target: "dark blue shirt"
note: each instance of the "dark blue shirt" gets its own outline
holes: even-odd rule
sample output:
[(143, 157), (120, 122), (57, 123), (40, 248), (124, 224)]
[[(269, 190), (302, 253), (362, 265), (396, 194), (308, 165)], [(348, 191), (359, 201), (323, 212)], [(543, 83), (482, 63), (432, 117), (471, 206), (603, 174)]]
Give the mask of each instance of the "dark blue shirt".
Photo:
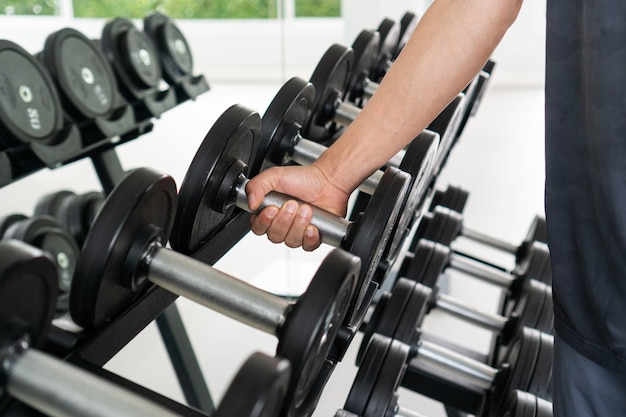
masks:
[(626, 0), (548, 0), (547, 17), (546, 83), (545, 98), (546, 124), (546, 212), (550, 248), (552, 260), (556, 331), (562, 339), (581, 353), (601, 365), (626, 372)]

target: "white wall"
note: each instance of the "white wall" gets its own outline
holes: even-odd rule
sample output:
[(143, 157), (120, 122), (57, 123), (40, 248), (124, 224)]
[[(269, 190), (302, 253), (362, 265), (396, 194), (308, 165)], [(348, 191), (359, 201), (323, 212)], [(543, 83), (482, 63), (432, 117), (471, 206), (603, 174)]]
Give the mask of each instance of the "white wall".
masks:
[[(280, 20), (176, 20), (178, 24), (190, 43), (195, 61), (195, 68), (213, 82), (278, 82), (296, 75), (308, 78), (326, 49), (334, 42), (350, 45), (360, 30), (364, 28), (376, 28), (383, 17), (399, 19), (405, 11), (421, 12), (427, 6), (428, 0), (344, 0), (342, 6), (343, 19), (299, 19), (287, 18)], [(543, 72), (545, 0), (525, 2), (517, 22), (513, 26), (494, 55), (498, 65), (494, 84), (520, 86), (537, 85), (543, 83)], [(69, 25), (92, 37), (99, 37), (105, 19), (68, 19), (57, 17), (34, 17), (0, 16), (0, 39), (8, 39), (18, 43), (31, 52), (41, 50), (46, 36), (53, 31)]]

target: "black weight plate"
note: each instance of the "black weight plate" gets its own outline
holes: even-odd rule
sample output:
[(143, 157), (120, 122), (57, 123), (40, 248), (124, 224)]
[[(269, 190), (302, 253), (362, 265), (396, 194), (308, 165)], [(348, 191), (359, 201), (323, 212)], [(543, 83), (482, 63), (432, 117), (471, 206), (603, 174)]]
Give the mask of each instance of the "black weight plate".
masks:
[(379, 82), (384, 77), (395, 54), (399, 39), (400, 27), (398, 23), (392, 19), (384, 18), (378, 26), (377, 31), (380, 35), (380, 41), (378, 53), (374, 63), (375, 67), (372, 69), (370, 78), (374, 81)]
[[(384, 307), (385, 307), (377, 322), (376, 328), (372, 329), (374, 333), (368, 334), (364, 333), (360, 349), (361, 352), (365, 350), (370, 342), (370, 338), (375, 334), (380, 334), (392, 338), (396, 338), (396, 331), (401, 322), (405, 320), (404, 313), (411, 296), (416, 283), (413, 281), (401, 278), (396, 281), (396, 282), (389, 298)], [(408, 317), (405, 319), (408, 321)]]
[(554, 338), (553, 336), (545, 333), (540, 333), (540, 349), (537, 358), (533, 374), (526, 391), (531, 393), (540, 398), (552, 401), (552, 374), (553, 364)]
[(192, 74), (193, 66), (193, 59), (189, 45), (184, 35), (170, 17), (157, 11), (153, 11), (145, 15), (143, 23), (144, 25), (144, 30), (153, 41), (159, 51), (164, 78), (168, 83), (173, 84), (179, 83), (182, 79)]
[(458, 94), (430, 124), (427, 128), (440, 134), (440, 148), (438, 161), (437, 161), (435, 173), (439, 173), (443, 167), (453, 144), (458, 126), (462, 118), (462, 112), (464, 97), (462, 94)]
[(526, 257), (520, 260), (516, 265), (512, 273), (517, 276), (523, 277), (526, 279), (535, 279), (550, 285), (552, 281), (550, 262), (550, 254), (546, 243), (534, 241), (530, 243), (527, 249)]
[(411, 293), (410, 298), (404, 311), (401, 320), (398, 324), (394, 338), (402, 342), (412, 346), (418, 342), (419, 334), (419, 329), (428, 311), (432, 296), (432, 289), (417, 282)]
[(250, 166), (249, 176), (254, 177), (260, 170), (264, 169), (269, 165), (284, 165), (289, 162), (288, 154), (293, 146), (297, 144), (299, 132), (307, 121), (312, 107), (315, 91), (312, 84), (299, 77), (293, 77), (282, 86), (269, 105), (262, 118), (262, 129), (254, 160)]
[(94, 191), (76, 195), (65, 200), (59, 212), (59, 219), (66, 229), (74, 239), (77, 244), (81, 247), (98, 210), (104, 201), (103, 193)]
[(509, 392), (518, 389), (526, 391), (536, 363), (541, 341), (540, 336), (541, 333), (535, 329), (524, 327), (520, 333), (517, 339), (513, 342), (508, 350), (504, 352), (503, 357), (499, 364), (498, 368), (501, 368), (503, 364), (508, 364), (510, 371), (506, 379), (496, 390), (490, 402), (490, 410), (500, 410)]
[(501, 414), (493, 414), (493, 417), (500, 417), (498, 416), (507, 417), (534, 417), (535, 398), (530, 394), (526, 392), (518, 390), (515, 390), (509, 393), (505, 404), (506, 404)]
[(286, 360), (281, 358), (273, 358), (261, 353), (255, 352), (247, 359), (236, 374), (222, 398), (212, 417), (232, 417), (236, 416), (249, 417), (274, 417), (279, 415), (283, 407), (291, 373), (290, 363)]
[(431, 217), (428, 223), (428, 227), (423, 229), (423, 234), (420, 235), (421, 238), (446, 245), (449, 245), (450, 242), (447, 241), (449, 236), (445, 236), (445, 233), (448, 229), (447, 225), (450, 220), (449, 210), (438, 205), (431, 213)]
[(408, 189), (410, 179), (409, 175), (393, 167), (388, 167), (385, 171), (363, 214), (354, 222), (342, 248), (361, 258), (362, 264), (361, 272), (355, 293), (354, 301), (348, 314), (350, 324), (360, 324), (368, 306), (363, 303), (365, 295), (391, 237), (391, 233), (399, 215), (403, 200)]
[(368, 321), (363, 323), (360, 329), (363, 335), (361, 344), (357, 353), (355, 363), (358, 367), (362, 360), (369, 341), (375, 332), (376, 334), (380, 323), (384, 316), (390, 299), (393, 293), (385, 290), (379, 297), (372, 312), (369, 317)]
[(390, 338), (375, 334), (370, 340), (350, 390), (343, 408), (346, 410), (356, 414), (362, 416), (383, 365), (384, 359), (391, 344)]
[(402, 17), (400, 21), (400, 27), (398, 37), (398, 42), (394, 54), (393, 59), (395, 60), (400, 53), (404, 48), (414, 31), (417, 25), (419, 20), (418, 16), (410, 12), (406, 12)]
[(390, 340), (388, 349), (380, 371), (377, 377), (362, 417), (385, 417), (392, 412), (395, 404), (395, 394), (404, 375), (410, 351), (410, 346), (397, 340)]
[(132, 21), (121, 17), (117, 17), (110, 20), (104, 25), (100, 42), (104, 52), (119, 79), (133, 92), (143, 90), (143, 93), (136, 94), (136, 98), (139, 98), (147, 93), (155, 90), (162, 77), (161, 66), (159, 60), (159, 53), (151, 39), (145, 32), (139, 31)]
[(59, 210), (63, 203), (66, 198), (76, 195), (73, 191), (65, 190), (61, 190), (56, 192), (46, 195), (40, 198), (36, 203), (34, 211), (34, 216), (45, 215), (49, 215), (55, 217), (59, 217)]
[(311, 113), (303, 130), (304, 136), (318, 143), (330, 138), (339, 127), (332, 120), (335, 102), (344, 96), (351, 76), (354, 63), (354, 52), (351, 48), (337, 44), (333, 44), (327, 50), (317, 65), (310, 79), (315, 89), (315, 96), (313, 105), (311, 109)]
[(5, 40), (0, 40), (0, 135), (6, 147), (14, 146), (35, 141), (48, 145), (56, 144), (57, 140), (56, 135), (63, 129), (62, 108), (58, 93), (50, 77), (42, 66), (31, 54), (15, 43)]
[(239, 160), (247, 164), (253, 159), (256, 145), (261, 129), (261, 120), (259, 114), (241, 105), (233, 105), (222, 114), (210, 129), (197, 151), (185, 176), (179, 192), (179, 202), (170, 241), (172, 248), (181, 253), (190, 254), (201, 246), (235, 215), (235, 207), (225, 210), (215, 210), (212, 206), (221, 185), (221, 180), (234, 161)]
[(535, 327), (539, 330), (549, 334), (554, 334), (554, 308), (552, 294), (552, 287), (546, 285), (544, 289), (545, 295), (545, 301), (542, 309), (541, 314), (537, 321), (537, 326)]
[(76, 270), (70, 293), (70, 312), (73, 320), (82, 327), (88, 329), (101, 327), (125, 310), (150, 284), (147, 280), (133, 288), (130, 284), (134, 278), (135, 269), (142, 261), (143, 252), (150, 243), (159, 243), (163, 245), (167, 242), (176, 206), (176, 184), (171, 177), (148, 168), (137, 168), (125, 177), (110, 193), (97, 216), (88, 233)]
[(302, 404), (317, 379), (344, 319), (352, 296), (360, 268), (360, 259), (340, 249), (335, 249), (326, 256), (310, 283), (306, 291), (299, 298), (287, 316), (285, 326), (279, 330), (277, 355), (289, 360), (292, 365), (293, 379), (287, 394), (286, 402), (289, 409), (286, 415), (298, 415), (297, 410)]
[(50, 256), (54, 262), (57, 272), (59, 293), (57, 303), (57, 309), (61, 312), (66, 312), (68, 308), (68, 300), (70, 288), (80, 253), (79, 248), (74, 240), (55, 218), (48, 216), (38, 216), (15, 223), (5, 231), (4, 238), (21, 240), (31, 245), (40, 249)]
[(547, 226), (545, 218), (536, 214), (531, 224), (524, 240), (529, 242), (536, 241), (547, 243)]
[[(435, 243), (431, 241), (419, 238), (421, 239), (416, 240), (417, 243), (411, 256), (407, 256), (402, 263), (399, 271), (399, 275), (418, 282), (423, 282), (425, 276), (427, 272), (431, 267), (431, 260), (435, 251)], [(446, 265), (438, 265), (440, 273)]]
[(117, 84), (112, 70), (103, 53), (96, 47), (94, 43), (79, 31), (69, 28), (64, 28), (49, 35), (46, 39), (43, 51), (41, 55), (43, 63), (53, 76), (63, 99), (64, 107), (75, 117), (81, 119), (91, 119), (97, 117), (106, 117), (111, 114), (116, 103)]
[[(462, 231), (463, 221), (462, 214), (450, 209), (445, 209), (448, 214), (448, 220), (441, 236), (441, 241), (437, 241), (446, 246), (450, 246), (454, 239), (460, 235)], [(442, 209), (444, 207), (438, 207), (438, 209)]]
[(400, 215), (392, 233), (392, 239), (387, 251), (383, 256), (391, 261), (396, 259), (415, 218), (419, 205), (423, 202), (431, 176), (434, 163), (436, 159), (438, 146), (438, 136), (432, 132), (424, 131), (413, 140), (406, 149), (404, 157), (399, 165), (399, 169), (409, 174), (411, 178), (402, 209)]
[(364, 83), (368, 80), (371, 68), (378, 51), (380, 42), (380, 35), (377, 31), (367, 30), (362, 30), (352, 44), (352, 48), (354, 52), (354, 63), (347, 87), (344, 93), (343, 100), (354, 103), (359, 106), (362, 106), (363, 91)]
[(57, 294), (57, 282), (56, 269), (48, 256), (42, 251), (21, 241), (13, 240), (0, 241), (0, 325), (4, 326), (13, 324), (27, 328), (30, 336), (32, 346), (40, 347), (46, 339), (55, 309)]
[(18, 222), (28, 219), (28, 216), (20, 213), (15, 213), (13, 214), (7, 215), (0, 218), (0, 239), (3, 239), (6, 232), (12, 225)]
[(429, 210), (433, 211), (438, 205), (446, 207), (459, 213), (463, 213), (465, 205), (470, 193), (458, 186), (450, 185), (443, 191), (437, 190), (433, 197)]

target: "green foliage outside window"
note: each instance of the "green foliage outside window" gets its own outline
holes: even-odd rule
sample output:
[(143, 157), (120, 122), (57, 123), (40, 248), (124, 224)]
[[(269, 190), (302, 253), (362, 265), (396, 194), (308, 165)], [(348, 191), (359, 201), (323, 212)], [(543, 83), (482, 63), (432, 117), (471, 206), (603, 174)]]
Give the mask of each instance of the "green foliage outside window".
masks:
[[(200, 19), (220, 19), (224, 18), (239, 19), (255, 18), (266, 19), (272, 19), (277, 18), (278, 2), (284, 0), (132, 0), (73, 0), (73, 9), (75, 17), (102, 17), (123, 16), (131, 18), (141, 18), (148, 11), (158, 9), (174, 18), (181, 19), (187, 18)], [(0, 14), (11, 15), (52, 15), (57, 14), (57, 0), (0, 0)], [(295, 0), (295, 12), (297, 17), (340, 17), (340, 0)]]
[(296, 17), (340, 17), (340, 0), (295, 0)]
[(55, 15), (57, 6), (55, 0), (0, 0), (0, 14), (11, 15)]

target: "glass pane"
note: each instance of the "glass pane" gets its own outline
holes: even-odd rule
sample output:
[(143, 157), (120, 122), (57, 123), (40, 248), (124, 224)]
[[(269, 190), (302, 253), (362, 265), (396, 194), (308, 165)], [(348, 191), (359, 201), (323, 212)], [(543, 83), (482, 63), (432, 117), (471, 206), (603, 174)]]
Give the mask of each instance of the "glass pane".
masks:
[(133, 1), (123, 0), (73, 0), (74, 13), (75, 17), (114, 17), (119, 16), (131, 18), (141, 18), (148, 12), (152, 10), (159, 10), (171, 17), (176, 19), (185, 18), (201, 19), (208, 18), (220, 19), (225, 18), (260, 18), (265, 19), (277, 17), (277, 0), (137, 0)]
[(0, 2), (0, 14), (7, 15), (52, 15), (56, 14), (57, 8), (57, 0), (4, 0)]
[(340, 0), (295, 0), (295, 11), (296, 17), (340, 17)]

